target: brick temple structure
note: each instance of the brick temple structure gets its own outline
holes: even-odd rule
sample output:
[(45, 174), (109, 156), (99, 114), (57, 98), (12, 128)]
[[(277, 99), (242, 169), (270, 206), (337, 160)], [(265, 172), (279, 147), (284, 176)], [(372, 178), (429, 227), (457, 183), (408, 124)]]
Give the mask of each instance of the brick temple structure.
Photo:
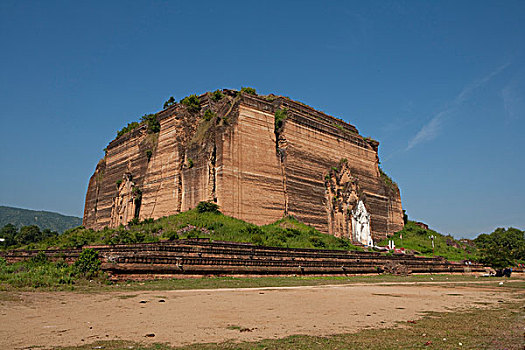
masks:
[(211, 201), (217, 203), (223, 213), (258, 225), (271, 223), (289, 214), (325, 233), (350, 238), (357, 243), (369, 244), (403, 228), (403, 215), (399, 189), (378, 167), (378, 142), (361, 136), (354, 126), (285, 97), (271, 95), (261, 96), (230, 90), (222, 90), (221, 93), (199, 95), (200, 108), (191, 108), (181, 103), (175, 104), (155, 114), (161, 130), (153, 132), (146, 122), (110, 142), (104, 158), (100, 160), (90, 180), (86, 197), (83, 225), (88, 228), (98, 229), (126, 224), (135, 217), (141, 220), (171, 215), (194, 208), (200, 201)]

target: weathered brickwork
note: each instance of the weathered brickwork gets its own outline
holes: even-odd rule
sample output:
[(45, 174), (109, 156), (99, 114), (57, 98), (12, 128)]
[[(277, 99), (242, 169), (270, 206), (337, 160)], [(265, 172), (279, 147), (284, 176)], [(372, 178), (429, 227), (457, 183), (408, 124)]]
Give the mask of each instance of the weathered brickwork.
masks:
[[(380, 239), (403, 228), (403, 217), (399, 190), (395, 184), (389, 183), (382, 178), (378, 166), (377, 141), (363, 139), (354, 126), (284, 97), (263, 97), (223, 90), (224, 96), (220, 101), (213, 101), (208, 94), (200, 96), (201, 112), (191, 112), (180, 103), (157, 114), (160, 125), (160, 133), (149, 133), (146, 124), (116, 139), (108, 145), (105, 158), (100, 161), (89, 183), (84, 214), (84, 226), (97, 229), (125, 224), (134, 216), (140, 219), (163, 217), (193, 208), (201, 201), (213, 201), (220, 205), (222, 213), (256, 224), (267, 224), (279, 219), (284, 215), (291, 215), (323, 232), (339, 236), (352, 237), (350, 211), (362, 200), (371, 216), (370, 222), (373, 239)], [(283, 122), (276, 126), (275, 115), (277, 110), (287, 111)], [(211, 119), (202, 117), (208, 108), (215, 113)]]

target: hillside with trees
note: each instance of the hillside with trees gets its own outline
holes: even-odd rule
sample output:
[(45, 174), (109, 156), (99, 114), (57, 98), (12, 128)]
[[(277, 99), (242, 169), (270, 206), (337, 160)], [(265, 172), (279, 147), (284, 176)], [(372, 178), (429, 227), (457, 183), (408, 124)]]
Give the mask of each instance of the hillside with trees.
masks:
[(18, 229), (24, 226), (29, 226), (36, 225), (42, 230), (46, 230), (55, 231), (61, 233), (68, 229), (82, 225), (82, 218), (63, 215), (55, 212), (43, 211), (38, 211), (19, 208), (3, 206), (0, 206), (0, 227), (10, 224), (14, 225)]

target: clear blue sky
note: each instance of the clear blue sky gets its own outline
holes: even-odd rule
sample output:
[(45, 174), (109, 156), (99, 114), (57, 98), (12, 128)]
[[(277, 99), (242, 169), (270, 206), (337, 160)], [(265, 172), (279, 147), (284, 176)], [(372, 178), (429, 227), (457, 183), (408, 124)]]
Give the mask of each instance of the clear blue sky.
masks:
[(197, 1), (0, 1), (0, 116), (1, 120), (0, 155), (0, 204), (82, 216), (87, 182), (106, 146), (120, 127), (144, 114), (157, 111), (169, 96), (182, 97), (219, 88), (255, 87), (261, 93), (284, 94), (354, 124), (362, 134), (379, 140), (382, 166), (400, 186), (403, 204), (411, 219), (424, 221), (439, 231), (466, 238), (504, 226), (525, 227), (525, 1), (380, 1), (368, 2), (330, 1)]

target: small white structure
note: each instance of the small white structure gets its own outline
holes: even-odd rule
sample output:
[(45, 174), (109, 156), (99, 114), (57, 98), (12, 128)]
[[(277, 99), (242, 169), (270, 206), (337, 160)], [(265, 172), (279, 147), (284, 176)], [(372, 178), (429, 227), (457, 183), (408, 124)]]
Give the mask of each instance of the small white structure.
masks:
[(360, 200), (357, 205), (352, 212), (352, 236), (354, 241), (362, 244), (366, 246), (373, 246), (373, 242), (370, 230), (370, 215), (367, 211), (363, 202)]

